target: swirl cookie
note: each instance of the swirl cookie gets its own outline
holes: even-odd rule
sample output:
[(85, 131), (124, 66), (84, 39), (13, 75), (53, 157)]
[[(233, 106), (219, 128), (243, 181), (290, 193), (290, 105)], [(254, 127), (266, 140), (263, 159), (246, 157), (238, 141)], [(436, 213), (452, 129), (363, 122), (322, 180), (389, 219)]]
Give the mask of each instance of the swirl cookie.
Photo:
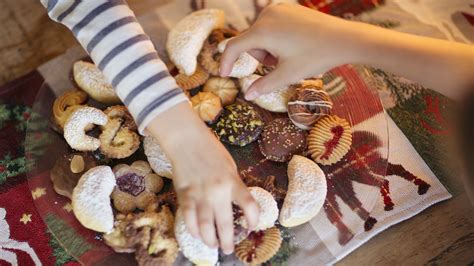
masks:
[(89, 155), (85, 153), (71, 153), (73, 154), (68, 154), (61, 157), (57, 160), (50, 173), (50, 178), (53, 184), (53, 188), (57, 194), (70, 198), (72, 197), (73, 190), (76, 186), (82, 174), (89, 169), (90, 169), (98, 165), (93, 156)]
[(70, 147), (76, 150), (81, 151), (94, 151), (98, 149), (101, 144), (100, 140), (96, 138), (89, 136), (85, 134), (86, 129), (88, 128), (90, 124), (94, 124), (102, 126), (106, 124), (108, 120), (107, 115), (100, 110), (96, 108), (90, 107), (81, 107), (72, 113), (66, 122), (64, 128), (64, 137)]
[[(255, 72), (258, 66), (259, 62), (253, 57), (249, 54), (245, 52), (239, 56), (239, 57), (234, 64), (230, 74), (229, 75), (230, 77), (241, 78), (248, 76)], [(219, 43), (218, 48), (219, 52), (223, 53), (225, 49), (227, 44), (230, 39), (227, 39)]]
[(139, 135), (135, 132), (137, 128), (135, 122), (125, 106), (110, 106), (103, 112), (108, 116), (108, 121), (102, 128), (102, 132), (99, 137), (100, 143), (100, 150), (106, 157), (116, 159), (121, 159), (129, 157), (139, 148), (140, 142)]
[(211, 92), (200, 92), (191, 98), (191, 102), (194, 110), (204, 122), (211, 124), (215, 122), (223, 110), (220, 98)]
[(99, 102), (109, 104), (115, 104), (120, 103), (120, 100), (111, 84), (107, 80), (101, 71), (93, 64), (88, 62), (82, 61), (76, 61), (73, 66), (73, 74), (74, 80), (79, 87), (84, 91), (93, 99)]
[(177, 241), (184, 256), (188, 259), (193, 263), (197, 265), (215, 265), (218, 260), (218, 248), (210, 248), (199, 239), (195, 238), (191, 235), (187, 229), (181, 209), (178, 209), (176, 214), (175, 231), (175, 236)]
[(238, 244), (235, 248), (235, 254), (238, 259), (242, 262), (248, 265), (258, 265), (266, 262), (272, 258), (278, 251), (281, 247), (282, 239), (280, 231), (277, 227), (272, 227), (264, 231), (253, 232), (244, 240)]
[(145, 136), (143, 144), (144, 148), (144, 152), (150, 164), (150, 165), (154, 172), (163, 177), (171, 179), (173, 175), (172, 170), (172, 165), (170, 161), (164, 153), (161, 148), (158, 142), (154, 138), (150, 136)]
[(229, 38), (235, 37), (238, 33), (237, 31), (232, 29), (226, 28), (219, 29), (213, 30), (205, 42), (201, 51), (198, 58), (199, 62), (204, 68), (207, 72), (214, 76), (219, 76), (220, 59), (221, 55), (218, 49), (218, 44), (222, 41)]
[(239, 92), (237, 86), (233, 80), (229, 78), (215, 77), (211, 77), (205, 84), (203, 88), (203, 92), (211, 92), (219, 97), (223, 106), (231, 105), (235, 100)]
[(223, 28), (225, 21), (225, 15), (222, 10), (214, 9), (204, 9), (192, 13), (180, 20), (169, 32), (166, 47), (170, 60), (176, 65), (180, 72), (190, 77), (196, 71), (197, 63), (197, 58), (201, 50), (206, 39), (214, 29)]
[(313, 160), (318, 163), (325, 165), (330, 165), (336, 163), (344, 157), (350, 149), (352, 142), (352, 136), (350, 124), (344, 119), (337, 116), (327, 116), (320, 119), (311, 130), (308, 136), (307, 141), (308, 149)]
[(306, 132), (298, 128), (287, 118), (278, 118), (266, 124), (260, 137), (258, 142), (261, 153), (268, 159), (273, 161), (282, 162), (289, 161), (294, 154), (302, 154), (306, 147)]
[(112, 193), (111, 197), (115, 208), (122, 213), (127, 213), (133, 211), (137, 208), (144, 210), (150, 203), (154, 202), (157, 198), (156, 194), (163, 188), (164, 183), (161, 177), (154, 173), (148, 163), (144, 161), (136, 161), (129, 166), (125, 164), (116, 165), (113, 169), (117, 185)]
[(81, 224), (87, 228), (99, 232), (109, 232), (113, 229), (114, 219), (112, 207), (110, 203), (110, 196), (116, 184), (114, 174), (109, 166), (97, 166), (90, 169), (82, 175), (72, 193), (72, 205), (74, 214)]
[(71, 114), (86, 103), (87, 99), (87, 95), (85, 92), (77, 90), (70, 90), (55, 99), (52, 110), (55, 123), (59, 126), (60, 129), (63, 129), (64, 125)]
[(215, 130), (221, 141), (234, 145), (240, 146), (244, 146), (256, 140), (262, 131), (263, 126), (263, 122), (255, 109), (250, 105), (243, 103), (237, 103), (226, 106), (223, 113), (215, 126)]
[(333, 104), (327, 93), (323, 88), (322, 80), (305, 80), (300, 83), (292, 87), (296, 87), (295, 91), (288, 103), (288, 114), (292, 122), (301, 129), (308, 130), (312, 128), (310, 127), (323, 117), (331, 113)]
[(279, 220), (280, 224), (286, 227), (292, 227), (300, 225), (307, 222), (317, 215), (324, 203), (327, 192), (327, 185), (325, 175), (318, 165), (306, 157), (295, 155), (288, 164), (288, 191), (284, 200), (283, 206), (280, 212)]
[[(289, 87), (281, 88), (269, 93), (260, 96), (256, 98), (253, 102), (262, 108), (267, 110), (271, 112), (287, 112), (288, 103), (294, 92), (293, 87)], [(261, 78), (261, 76), (254, 74), (250, 75), (250, 76), (242, 78), (239, 80), (242, 92), (246, 93), (249, 88), (257, 79)]]

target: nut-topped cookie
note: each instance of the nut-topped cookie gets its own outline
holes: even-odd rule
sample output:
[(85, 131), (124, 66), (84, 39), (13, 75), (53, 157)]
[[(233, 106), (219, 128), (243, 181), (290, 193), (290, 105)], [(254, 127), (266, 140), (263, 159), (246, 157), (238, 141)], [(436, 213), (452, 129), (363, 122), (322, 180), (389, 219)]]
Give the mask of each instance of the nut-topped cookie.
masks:
[(256, 140), (262, 131), (264, 123), (255, 109), (250, 105), (243, 103), (234, 103), (236, 104), (229, 105), (224, 108), (224, 112), (216, 125), (215, 130), (222, 141), (233, 145), (244, 146)]

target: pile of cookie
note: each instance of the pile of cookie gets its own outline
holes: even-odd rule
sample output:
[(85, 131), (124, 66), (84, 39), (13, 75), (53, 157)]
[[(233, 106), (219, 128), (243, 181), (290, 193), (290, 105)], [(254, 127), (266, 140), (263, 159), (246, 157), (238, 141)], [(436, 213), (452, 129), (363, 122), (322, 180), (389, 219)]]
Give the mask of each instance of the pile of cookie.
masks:
[[(262, 155), (268, 160), (287, 164), (288, 188), (275, 186), (275, 177), (259, 177), (247, 175), (243, 177), (249, 191), (259, 205), (261, 211), (257, 227), (252, 231), (248, 229), (241, 209), (234, 205), (234, 230), (235, 254), (241, 262), (252, 265), (265, 263), (277, 253), (282, 243), (280, 227), (294, 227), (308, 222), (318, 214), (323, 205), (327, 190), (325, 174), (318, 165), (331, 165), (341, 160), (351, 147), (352, 135), (349, 122), (332, 114), (333, 103), (324, 89), (321, 78), (308, 79), (259, 97), (251, 103), (240, 97), (256, 80), (269, 73), (272, 69), (262, 65), (247, 53), (243, 53), (235, 63), (229, 77), (219, 77), (220, 58), (229, 39), (238, 35), (238, 31), (225, 27), (225, 16), (223, 10), (205, 9), (189, 14), (168, 32), (167, 51), (171, 62), (168, 67), (179, 85), (188, 96), (195, 111), (223, 143), (241, 147), (257, 142)], [(79, 60), (73, 66), (73, 77), (78, 89), (69, 91), (57, 98), (53, 105), (54, 129), (61, 133), (72, 150), (57, 161), (51, 172), (51, 180), (57, 193), (71, 199), (75, 217), (86, 227), (103, 234), (104, 242), (117, 252), (134, 253), (139, 265), (157, 264), (172, 265), (180, 252), (192, 262), (199, 265), (215, 265), (218, 261), (219, 250), (207, 246), (188, 232), (172, 186), (164, 189), (173, 177), (172, 164), (155, 139), (150, 136), (141, 137), (137, 132), (137, 127), (126, 107), (121, 104), (112, 87), (94, 64)], [(262, 119), (262, 112), (287, 114), (275, 119)], [(93, 106), (106, 106), (101, 109)]]

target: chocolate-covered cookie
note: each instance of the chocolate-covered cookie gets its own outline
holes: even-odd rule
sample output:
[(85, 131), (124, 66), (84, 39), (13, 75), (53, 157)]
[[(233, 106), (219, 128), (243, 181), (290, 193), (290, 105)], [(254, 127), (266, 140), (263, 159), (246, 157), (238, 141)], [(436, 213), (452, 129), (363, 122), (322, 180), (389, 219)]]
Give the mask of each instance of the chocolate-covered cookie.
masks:
[(215, 130), (222, 141), (233, 145), (244, 146), (256, 140), (262, 131), (263, 125), (264, 124), (256, 110), (250, 105), (243, 103), (234, 103), (236, 104), (229, 105), (224, 108), (224, 112), (216, 125)]
[(306, 133), (304, 130), (300, 129), (293, 124), (289, 118), (279, 118), (267, 123), (264, 128), (260, 139), (259, 140), (259, 147), (262, 154), (268, 159), (273, 161), (282, 162), (290, 160), (293, 155), (302, 153), (306, 146)]

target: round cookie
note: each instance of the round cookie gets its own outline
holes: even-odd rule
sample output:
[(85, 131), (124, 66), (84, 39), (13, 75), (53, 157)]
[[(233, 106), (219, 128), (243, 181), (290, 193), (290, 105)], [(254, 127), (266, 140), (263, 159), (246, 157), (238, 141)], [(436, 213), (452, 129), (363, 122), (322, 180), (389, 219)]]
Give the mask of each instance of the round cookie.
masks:
[(80, 151), (94, 151), (98, 149), (101, 144), (100, 140), (96, 138), (86, 135), (85, 132), (89, 127), (90, 129), (90, 124), (94, 124), (103, 126), (107, 123), (108, 119), (107, 115), (105, 114), (99, 109), (92, 107), (81, 107), (72, 113), (67, 120), (64, 127), (64, 137), (69, 146), (74, 149)]
[(264, 231), (253, 232), (244, 240), (235, 247), (235, 255), (239, 260), (247, 265), (259, 265), (269, 260), (277, 253), (280, 248), (282, 241), (280, 230), (276, 227), (272, 227)]
[(192, 97), (191, 102), (194, 110), (204, 122), (211, 124), (215, 122), (223, 110), (220, 98), (212, 92), (200, 92)]
[(240, 146), (244, 146), (256, 140), (261, 132), (264, 124), (256, 110), (250, 105), (243, 103), (236, 103), (231, 105), (226, 106), (223, 113), (217, 123), (215, 129), (221, 141), (234, 145)]
[(287, 118), (278, 118), (266, 124), (263, 129), (261, 136), (258, 142), (261, 153), (269, 160), (280, 162), (285, 162), (291, 159), (292, 156), (296, 154), (300, 154), (306, 149), (306, 132), (303, 130), (297, 127)]
[(300, 128), (305, 130), (309, 130), (313, 124), (323, 117), (330, 114), (332, 110), (332, 103), (327, 93), (323, 88), (322, 80), (305, 80), (294, 86), (296, 88), (294, 93), (288, 103), (288, 113), (289, 117), (294, 124)]
[(317, 164), (311, 160), (303, 156), (295, 155), (288, 164), (287, 175), (288, 173), (288, 190), (280, 213), (279, 220), (280, 224), (286, 227), (292, 227), (300, 225), (307, 222), (317, 215), (324, 203), (327, 192), (327, 184), (325, 174)]
[(239, 92), (237, 86), (233, 80), (229, 78), (215, 77), (211, 77), (206, 83), (203, 88), (203, 92), (211, 92), (219, 97), (223, 106), (226, 106), (230, 104), (234, 103), (235, 100)]
[(313, 160), (318, 163), (325, 165), (330, 165), (336, 163), (344, 157), (350, 149), (352, 142), (352, 136), (350, 124), (344, 119), (337, 116), (326, 116), (319, 120), (310, 131), (307, 141), (308, 149)]
[(90, 169), (82, 175), (76, 187), (74, 188), (71, 200), (74, 214), (82, 225), (94, 231), (107, 233), (113, 229), (114, 221), (114, 217), (112, 207), (110, 203), (110, 196), (116, 184), (114, 174), (109, 166), (97, 166)]

